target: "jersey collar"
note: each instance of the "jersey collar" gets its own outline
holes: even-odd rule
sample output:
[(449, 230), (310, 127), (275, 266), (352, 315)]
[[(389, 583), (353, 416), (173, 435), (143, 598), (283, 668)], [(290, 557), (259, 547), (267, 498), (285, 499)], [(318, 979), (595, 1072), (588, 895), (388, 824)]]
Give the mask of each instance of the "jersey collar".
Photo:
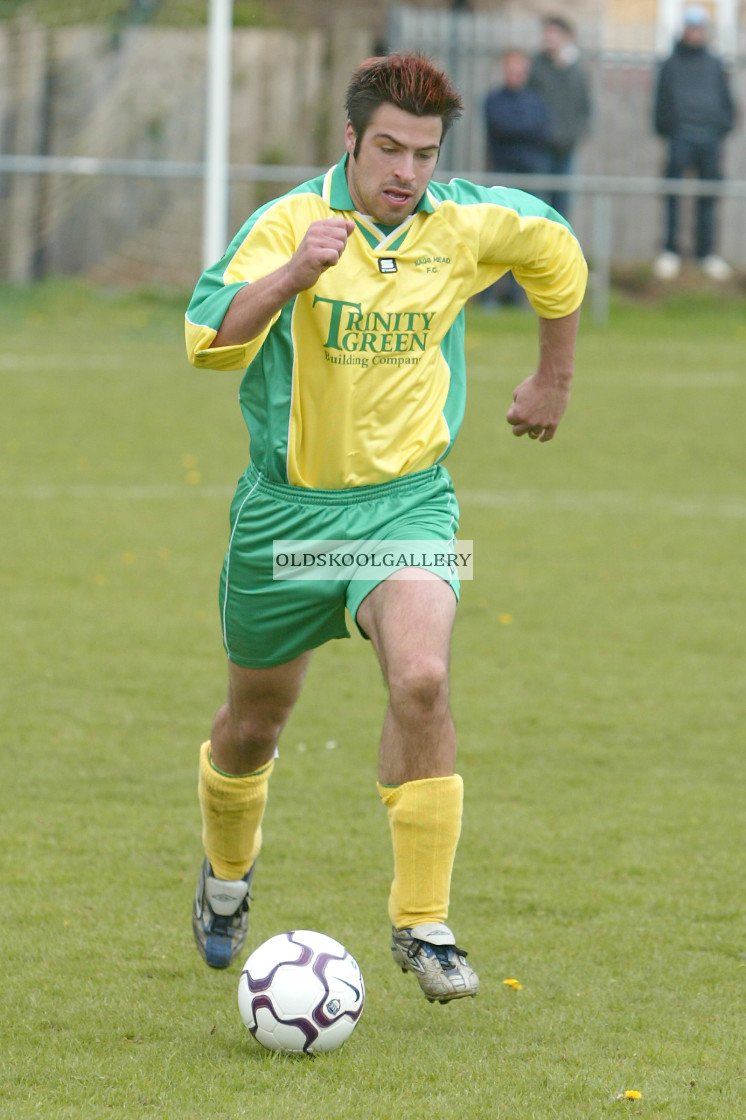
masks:
[[(327, 173), (324, 179), (323, 196), (332, 209), (343, 211), (356, 211), (350, 196), (346, 173), (347, 154), (334, 166)], [(415, 213), (419, 212), (432, 213), (436, 208), (437, 202), (431, 193), (429, 186), (415, 208)]]

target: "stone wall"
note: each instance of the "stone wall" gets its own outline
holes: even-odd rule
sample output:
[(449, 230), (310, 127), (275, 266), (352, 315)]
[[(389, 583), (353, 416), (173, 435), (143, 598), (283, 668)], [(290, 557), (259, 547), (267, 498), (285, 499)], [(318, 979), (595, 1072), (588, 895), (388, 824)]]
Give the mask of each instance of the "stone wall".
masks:
[[(63, 27), (52, 34), (26, 19), (0, 25), (0, 133), (6, 153), (199, 162), (204, 152), (206, 33), (200, 30), (145, 28), (130, 29), (115, 46), (106, 30), (98, 27)], [(0, 278), (25, 279), (44, 271), (90, 273), (113, 281), (191, 282), (200, 263), (202, 183), (193, 179), (172, 180), (51, 174), (46, 176), (0, 173)], [(339, 157), (344, 121), (344, 93), (351, 63), (372, 53), (371, 35), (349, 28), (331, 36), (319, 31), (235, 30), (233, 40), (230, 162), (241, 164), (327, 165)], [(234, 183), (231, 198), (231, 224), (235, 229), (253, 208), (278, 192), (283, 185)]]

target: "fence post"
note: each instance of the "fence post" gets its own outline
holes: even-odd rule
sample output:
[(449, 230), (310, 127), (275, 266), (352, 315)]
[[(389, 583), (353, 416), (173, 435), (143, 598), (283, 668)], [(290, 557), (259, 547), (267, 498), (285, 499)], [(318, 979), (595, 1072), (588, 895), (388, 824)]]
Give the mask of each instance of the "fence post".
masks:
[[(11, 88), (10, 125), (10, 140), (16, 152), (37, 156), (43, 146), (45, 74), (48, 62), (46, 31), (23, 11), (9, 26), (11, 61), (9, 83)], [(40, 202), (43, 182), (39, 176), (16, 175), (10, 179), (7, 196), (4, 200), (4, 235), (2, 248), (3, 270), (11, 282), (26, 282), (34, 279), (34, 252), (39, 234)]]
[(210, 0), (209, 14), (206, 123), (205, 182), (202, 259), (205, 268), (219, 260), (226, 248), (228, 240), (230, 110), (233, 7), (233, 0)]
[(592, 311), (593, 321), (600, 324), (607, 324), (609, 317), (609, 303), (611, 279), (613, 218), (613, 195), (598, 192), (593, 194), (592, 215), (592, 273), (591, 277)]

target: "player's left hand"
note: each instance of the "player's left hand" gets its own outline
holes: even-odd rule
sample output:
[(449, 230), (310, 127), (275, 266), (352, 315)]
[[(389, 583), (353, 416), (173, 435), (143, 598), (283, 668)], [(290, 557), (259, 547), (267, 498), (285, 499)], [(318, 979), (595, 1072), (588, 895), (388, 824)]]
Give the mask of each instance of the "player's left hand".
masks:
[(530, 439), (546, 442), (552, 439), (568, 405), (570, 393), (570, 378), (550, 379), (542, 377), (537, 373), (528, 378), (515, 389), (513, 396), (513, 402), (506, 416), (506, 420), (513, 428), (514, 435), (521, 436), (528, 434)]

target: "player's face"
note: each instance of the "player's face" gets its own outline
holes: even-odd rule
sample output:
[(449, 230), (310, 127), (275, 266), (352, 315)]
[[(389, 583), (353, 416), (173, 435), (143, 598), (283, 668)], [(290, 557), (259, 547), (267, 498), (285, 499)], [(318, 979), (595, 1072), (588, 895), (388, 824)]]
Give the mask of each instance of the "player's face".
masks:
[(442, 135), (442, 119), (437, 116), (417, 117), (387, 102), (376, 109), (361, 139), (359, 150), (355, 157), (356, 135), (348, 121), (345, 138), (348, 155), (347, 178), (351, 197), (356, 209), (384, 225), (397, 225), (412, 214), (425, 191), (436, 166)]

